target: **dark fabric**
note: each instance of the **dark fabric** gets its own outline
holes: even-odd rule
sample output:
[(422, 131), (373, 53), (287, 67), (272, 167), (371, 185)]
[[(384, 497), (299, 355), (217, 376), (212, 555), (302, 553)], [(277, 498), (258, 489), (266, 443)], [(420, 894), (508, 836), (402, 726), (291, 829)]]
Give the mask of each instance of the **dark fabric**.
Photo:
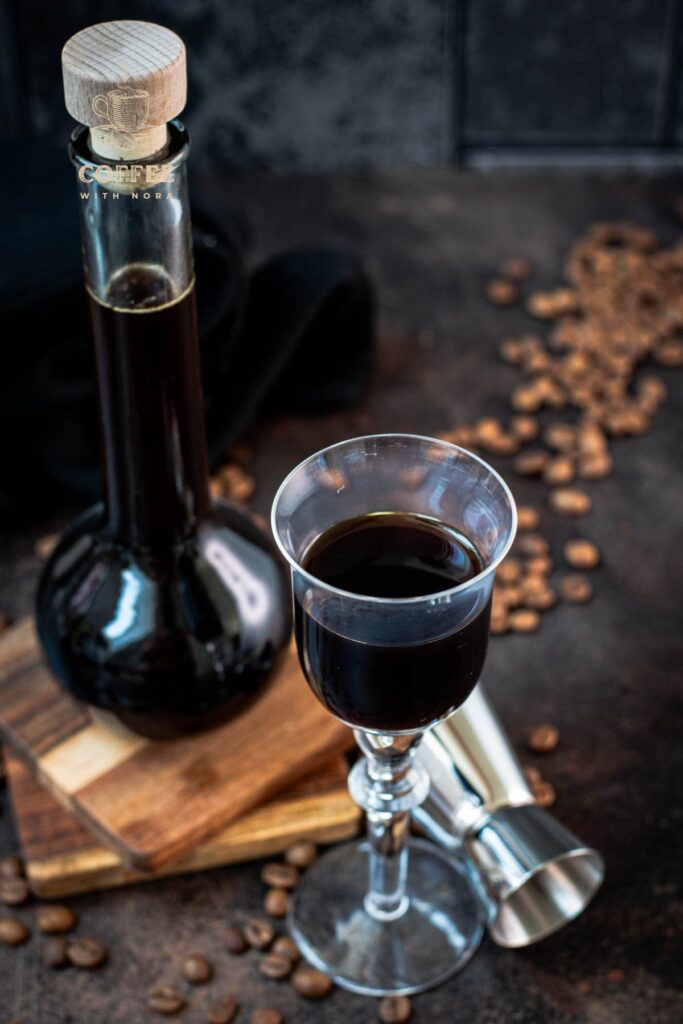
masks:
[[(91, 500), (100, 494), (97, 406), (80, 252), (78, 211), (73, 171), (64, 154), (31, 141), (0, 146), (0, 181), (4, 196), (11, 196), (0, 241), (0, 309), (5, 347), (0, 384), (0, 518), (6, 525), (35, 511), (41, 514), (69, 495)], [(262, 409), (316, 414), (350, 405), (359, 400), (370, 366), (374, 313), (373, 292), (360, 262), (350, 254), (323, 248), (280, 253), (252, 272), (247, 271), (248, 226), (237, 217), (219, 222), (195, 200), (192, 204), (199, 323), (210, 451), (214, 462)]]

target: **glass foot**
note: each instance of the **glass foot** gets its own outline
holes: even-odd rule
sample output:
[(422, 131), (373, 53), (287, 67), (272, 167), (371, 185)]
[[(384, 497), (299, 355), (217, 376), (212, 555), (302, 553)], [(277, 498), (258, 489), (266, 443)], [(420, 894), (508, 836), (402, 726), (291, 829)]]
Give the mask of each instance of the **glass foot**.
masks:
[(369, 845), (364, 841), (345, 844), (327, 853), (309, 869), (297, 887), (289, 917), (289, 928), (303, 955), (311, 964), (329, 974), (343, 988), (366, 995), (411, 994), (438, 985), (466, 964), (480, 943), (485, 925), (484, 911), (468, 880), (463, 867), (430, 843), (414, 839), (409, 842), (407, 891), (410, 902), (404, 914), (395, 920), (375, 920), (363, 906), (367, 887)]

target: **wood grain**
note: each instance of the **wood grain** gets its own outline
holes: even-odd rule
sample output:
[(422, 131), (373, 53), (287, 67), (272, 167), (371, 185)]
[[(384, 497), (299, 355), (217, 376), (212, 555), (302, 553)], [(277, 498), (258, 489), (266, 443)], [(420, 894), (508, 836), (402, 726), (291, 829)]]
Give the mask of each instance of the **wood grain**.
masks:
[(275, 798), (251, 812), (181, 858), (165, 866), (154, 876), (129, 870), (111, 849), (99, 843), (77, 817), (59, 805), (47, 791), (36, 782), (27, 766), (15, 754), (5, 752), (5, 761), (8, 784), (28, 878), (34, 892), (38, 897), (51, 898), (128, 885), (155, 877), (188, 873), (279, 853), (298, 838), (307, 838), (319, 843), (337, 841), (354, 835), (359, 825), (359, 811), (346, 790), (347, 765), (343, 757), (334, 758)]
[(236, 717), (213, 731), (164, 742), (144, 740), (102, 715), (95, 716), (63, 691), (42, 661), (35, 637), (25, 622), (7, 631), (0, 642), (0, 733), (59, 802), (77, 815), (104, 845), (111, 847), (130, 870), (155, 870), (194, 848), (330, 757), (352, 746), (352, 734), (321, 707), (306, 685), (293, 650), (288, 649), (262, 697)]

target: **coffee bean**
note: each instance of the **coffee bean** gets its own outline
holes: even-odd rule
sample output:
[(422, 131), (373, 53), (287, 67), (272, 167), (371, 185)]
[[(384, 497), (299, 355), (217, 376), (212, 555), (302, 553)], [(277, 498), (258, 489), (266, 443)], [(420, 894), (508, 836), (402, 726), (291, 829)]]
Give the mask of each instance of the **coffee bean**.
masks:
[[(503, 276), (513, 281), (518, 282), (524, 281), (530, 277), (533, 269), (530, 261), (523, 257), (515, 257), (506, 261), (503, 266)], [(402, 1020), (408, 1018), (400, 1018)]]
[(220, 1000), (209, 1007), (206, 1017), (208, 1024), (231, 1024), (239, 1009), (239, 1005), (233, 993), (229, 993)]
[(278, 936), (275, 940), (272, 946), (272, 952), (277, 953), (282, 956), (287, 956), (292, 963), (297, 963), (300, 959), (300, 953), (296, 944), (289, 936)]
[(535, 557), (547, 554), (549, 550), (549, 543), (541, 534), (531, 533), (530, 534), (519, 536), (515, 543), (515, 547), (519, 552), (528, 557)]
[(547, 463), (542, 474), (544, 482), (550, 486), (565, 486), (571, 483), (574, 479), (576, 473), (574, 461), (570, 456), (558, 456)]
[(507, 556), (496, 570), (496, 579), (502, 583), (513, 583), (520, 579), (522, 567), (520, 561), (512, 556)]
[(235, 925), (228, 925), (224, 933), (225, 939), (225, 945), (227, 950), (234, 955), (239, 955), (245, 952), (247, 948), (247, 943), (241, 929)]
[(330, 978), (322, 972), (306, 965), (298, 966), (292, 976), (292, 984), (296, 992), (304, 998), (315, 999), (323, 998), (331, 992), (333, 984)]
[(517, 507), (518, 525), (518, 529), (521, 533), (535, 530), (538, 526), (540, 519), (538, 511), (533, 507), (526, 505), (521, 505)]
[(283, 1017), (279, 1011), (270, 1007), (259, 1007), (254, 1010), (250, 1018), (250, 1024), (283, 1024)]
[(39, 930), (45, 934), (59, 934), (71, 931), (76, 926), (76, 915), (68, 906), (56, 904), (42, 907), (38, 910), (37, 917), (37, 922)]
[(183, 1010), (186, 1005), (186, 1000), (182, 993), (176, 987), (169, 985), (157, 985), (150, 990), (147, 996), (147, 1007), (152, 1011), (160, 1014), (169, 1016), (177, 1013)]
[(578, 517), (586, 515), (591, 510), (592, 502), (589, 496), (584, 492), (577, 489), (569, 488), (559, 488), (551, 493), (550, 498), (550, 503), (553, 510), (558, 514), (564, 517)]
[(5, 878), (0, 878), (0, 901), (8, 906), (19, 906), (28, 901), (30, 891), (26, 880), (20, 877), (7, 877)]
[(564, 558), (568, 565), (576, 569), (587, 570), (594, 568), (600, 563), (600, 552), (596, 545), (589, 541), (580, 539), (574, 539), (566, 542), (563, 549)]
[(510, 400), (512, 405), (515, 410), (521, 413), (534, 413), (539, 411), (544, 403), (543, 397), (534, 385), (520, 385), (513, 390)]
[(378, 1011), (379, 1020), (386, 1024), (405, 1024), (409, 1019), (411, 1015), (411, 1005), (409, 999), (405, 996), (389, 996), (382, 999), (379, 1004)]
[(204, 984), (210, 981), (213, 976), (213, 968), (210, 962), (206, 958), (199, 954), (192, 954), (184, 960), (182, 967), (182, 973), (186, 980), (193, 984)]
[(575, 449), (577, 444), (577, 433), (576, 428), (567, 423), (557, 422), (549, 425), (544, 432), (543, 437), (544, 442), (550, 447), (564, 454), (572, 453)]
[(517, 438), (525, 444), (535, 439), (539, 433), (539, 426), (538, 421), (535, 417), (527, 415), (518, 415), (511, 418), (510, 423), (510, 429)]
[(498, 306), (509, 306), (514, 304), (518, 301), (519, 295), (519, 290), (514, 283), (502, 278), (490, 281), (486, 287), (486, 296), (491, 303)]
[(255, 918), (251, 918), (245, 924), (243, 930), (244, 937), (248, 945), (259, 950), (263, 950), (269, 947), (274, 939), (275, 931), (273, 925), (267, 920)]
[(19, 857), (13, 856), (0, 859), (0, 879), (10, 879), (23, 878), (25, 873), (23, 863)]
[(670, 339), (659, 343), (654, 349), (653, 356), (656, 362), (662, 366), (671, 368), (683, 366), (683, 341), (676, 339)]
[(287, 864), (291, 865), (299, 869), (304, 869), (310, 866), (317, 858), (317, 847), (313, 842), (302, 840), (292, 845), (285, 851), (284, 858)]
[(259, 965), (259, 971), (266, 977), (273, 980), (282, 980), (290, 975), (294, 966), (292, 960), (286, 955), (270, 952), (261, 961)]
[(107, 959), (107, 950), (100, 942), (86, 937), (80, 937), (69, 941), (67, 945), (67, 956), (71, 964), (76, 967), (88, 970), (93, 969), (101, 965)]
[(581, 479), (588, 480), (593, 480), (602, 479), (610, 474), (613, 468), (613, 462), (611, 456), (607, 453), (588, 457), (580, 458), (578, 465), (578, 475)]
[(540, 618), (537, 612), (531, 609), (519, 609), (510, 613), (509, 618), (510, 627), (514, 632), (523, 633), (530, 633), (536, 631), (540, 624)]
[(540, 771), (536, 766), (529, 764), (523, 764), (523, 769), (524, 775), (531, 784), (542, 781), (542, 777)]
[(263, 867), (261, 874), (261, 880), (267, 885), (273, 888), (284, 889), (292, 889), (296, 884), (299, 877), (299, 873), (297, 868), (291, 864), (269, 863)]
[(542, 576), (550, 574), (553, 568), (553, 562), (551, 557), (547, 555), (539, 555), (528, 559), (525, 567), (528, 574), (535, 576)]
[(53, 969), (59, 969), (68, 965), (69, 961), (67, 954), (67, 940), (60, 936), (54, 936), (44, 941), (42, 948), (42, 956), (44, 961), (47, 966)]
[(27, 941), (30, 935), (30, 931), (24, 923), (16, 918), (6, 916), (0, 918), (0, 943), (11, 946), (17, 946), (21, 945)]
[(540, 450), (529, 450), (518, 455), (513, 463), (513, 469), (519, 474), (525, 476), (537, 476), (543, 473), (549, 462), (548, 454), (544, 451)]
[(504, 607), (492, 608), (490, 623), (490, 633), (493, 635), (502, 635), (508, 631), (509, 625), (509, 618), (507, 609)]
[(557, 594), (552, 588), (545, 586), (534, 592), (525, 593), (524, 600), (526, 607), (538, 611), (547, 611), (554, 607), (557, 603)]
[(554, 805), (556, 801), (556, 793), (552, 784), (545, 780), (541, 780), (532, 784), (532, 793), (537, 804), (542, 808), (546, 809)]
[(264, 910), (271, 916), (277, 918), (284, 918), (287, 914), (289, 907), (289, 896), (286, 890), (282, 889), (269, 889), (264, 899)]
[(559, 584), (560, 595), (566, 602), (574, 604), (580, 604), (585, 603), (590, 600), (593, 594), (593, 588), (589, 579), (584, 575), (577, 573), (572, 573), (564, 577)]
[(532, 752), (542, 754), (551, 752), (555, 750), (559, 741), (559, 731), (555, 726), (548, 724), (542, 724), (531, 729), (527, 736), (527, 746)]

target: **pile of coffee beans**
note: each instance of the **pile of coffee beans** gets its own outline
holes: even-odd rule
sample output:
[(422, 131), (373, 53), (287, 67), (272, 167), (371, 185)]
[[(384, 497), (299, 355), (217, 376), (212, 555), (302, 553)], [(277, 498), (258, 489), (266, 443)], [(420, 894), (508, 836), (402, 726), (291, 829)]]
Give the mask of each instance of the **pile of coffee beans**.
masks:
[[(584, 485), (608, 476), (614, 466), (610, 446), (614, 438), (646, 434), (667, 395), (664, 381), (648, 372), (638, 372), (646, 360), (667, 368), (683, 366), (683, 246), (660, 250), (651, 231), (625, 224), (594, 224), (570, 250), (565, 269), (569, 284), (550, 292), (527, 293), (525, 305), (531, 315), (550, 324), (544, 337), (535, 332), (502, 340), (499, 356), (524, 376), (509, 395), (513, 413), (506, 425), (492, 416), (451, 428), (439, 437), (486, 456), (512, 458), (512, 472), (526, 478), (536, 478), (548, 488), (544, 504), (551, 513), (566, 520), (579, 520), (590, 514), (594, 502)], [(592, 599), (593, 585), (585, 573), (597, 567), (602, 559), (596, 545), (580, 536), (566, 541), (562, 555), (571, 572), (551, 584), (553, 565), (548, 541), (537, 531), (541, 511), (521, 505), (518, 539), (507, 561), (498, 569), (492, 615), (492, 633), (533, 632), (540, 626), (541, 616), (559, 603), (582, 604)], [(522, 285), (533, 273), (528, 259), (510, 259), (486, 288), (487, 298), (496, 306), (511, 306), (524, 298)]]

